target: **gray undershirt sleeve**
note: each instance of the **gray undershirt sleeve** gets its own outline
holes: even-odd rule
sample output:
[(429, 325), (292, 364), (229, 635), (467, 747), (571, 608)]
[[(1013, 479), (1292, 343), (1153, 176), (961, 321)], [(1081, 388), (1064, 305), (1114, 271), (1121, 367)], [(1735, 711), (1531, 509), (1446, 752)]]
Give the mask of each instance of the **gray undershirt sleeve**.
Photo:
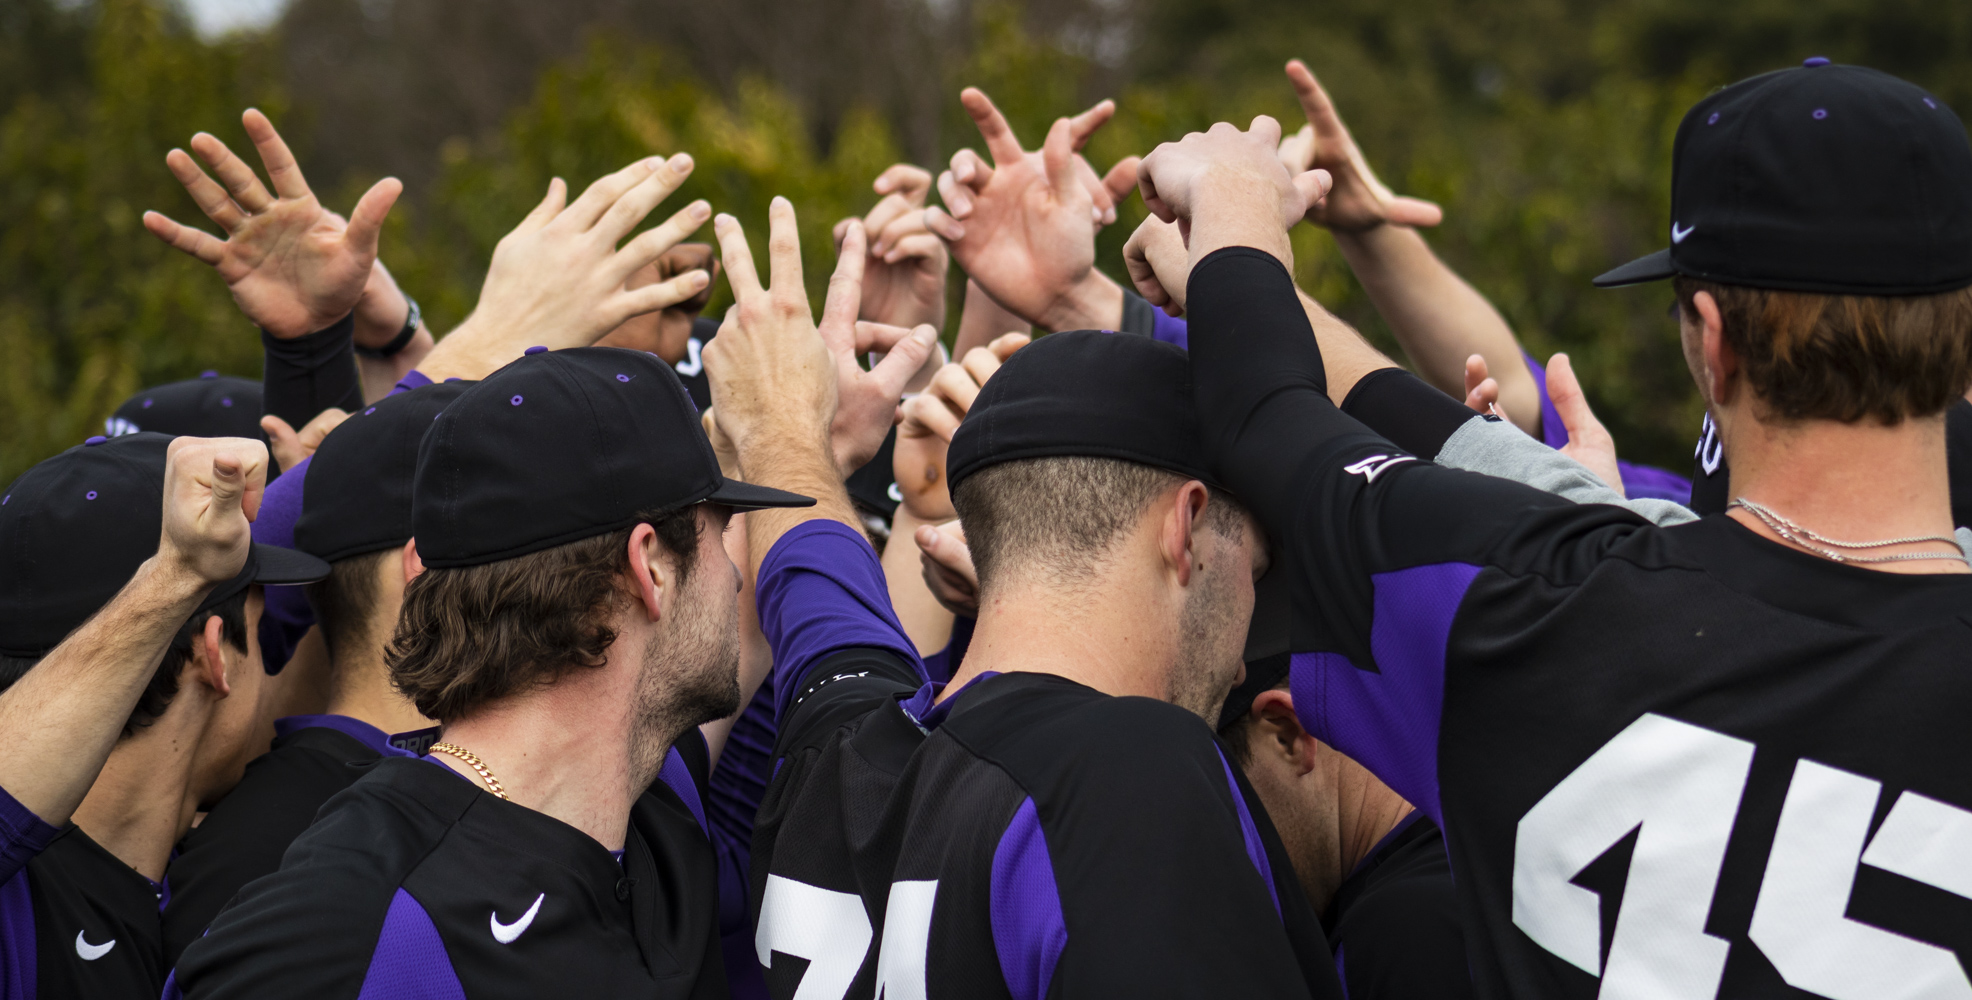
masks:
[(1625, 507), (1663, 528), (1697, 520), (1697, 515), (1684, 506), (1658, 499), (1626, 499), (1580, 463), (1505, 422), (1488, 419), (1467, 420), (1450, 437), (1435, 458), (1436, 464), (1516, 481), (1582, 504), (1599, 503)]

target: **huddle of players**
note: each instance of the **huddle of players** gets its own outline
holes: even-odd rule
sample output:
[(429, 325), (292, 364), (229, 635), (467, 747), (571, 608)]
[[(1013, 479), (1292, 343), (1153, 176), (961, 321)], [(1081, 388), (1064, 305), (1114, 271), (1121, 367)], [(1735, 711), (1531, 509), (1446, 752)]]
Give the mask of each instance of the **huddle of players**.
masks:
[[(1100, 179), (1074, 151), (1108, 109), (1057, 122), (1040, 152), (1024, 152), (982, 94), (966, 92), (993, 161), (962, 152), (938, 185), (947, 209), (920, 210), (930, 176), (893, 167), (872, 216), (837, 227), (841, 256), (819, 324), (808, 310), (791, 205), (774, 202), (764, 284), (737, 222), (712, 220), (737, 304), (722, 325), (695, 320), (712, 268), (680, 242), (712, 216), (702, 202), (622, 242), (691, 169), (688, 156), (634, 163), (569, 202), (559, 183), (497, 250), (475, 315), (436, 346), (375, 256), (395, 181), (373, 187), (347, 223), (320, 209), (270, 124), (246, 117), (276, 191), (207, 135), (167, 161), (228, 241), (149, 216), (152, 232), (215, 266), (268, 343), (265, 401), (211, 379), (139, 395), (112, 431), (30, 470), (0, 500), (6, 689), (0, 707), (0, 996), (495, 996), (589, 989), (606, 996), (1972, 996), (1964, 899), (1972, 896), (1972, 783), (1964, 768), (1972, 622), (1962, 458), (1972, 376), (1972, 144), (1941, 101), (1887, 75), (1814, 61), (1719, 90), (1688, 113), (1676, 143), (1671, 246), (1598, 282), (1676, 279), (1684, 347), (1710, 411), (1699, 469), (1735, 509), (1693, 511), (1647, 494), (1670, 478), (1616, 463), (1565, 364), (1524, 369), (1504, 323), (1415, 236), (1436, 212), (1378, 185), (1305, 68), (1289, 65), (1312, 127), (1285, 142), (1271, 119), (1190, 135)], [(1431, 385), (1391, 363), (1294, 286), (1287, 230), (1304, 217), (1330, 229)], [(283, 474), (250, 436), (173, 438), (139, 429), (175, 395), (267, 414)], [(1092, 270), (1094, 232), (1134, 185), (1154, 212), (1125, 250), (1137, 295)], [(1061, 333), (1002, 338), (938, 367), (947, 251), (970, 275), (961, 349), (1028, 323)], [(895, 528), (881, 558), (867, 531), (892, 469)], [(305, 230), (296, 268), (256, 270), (268, 247)]]

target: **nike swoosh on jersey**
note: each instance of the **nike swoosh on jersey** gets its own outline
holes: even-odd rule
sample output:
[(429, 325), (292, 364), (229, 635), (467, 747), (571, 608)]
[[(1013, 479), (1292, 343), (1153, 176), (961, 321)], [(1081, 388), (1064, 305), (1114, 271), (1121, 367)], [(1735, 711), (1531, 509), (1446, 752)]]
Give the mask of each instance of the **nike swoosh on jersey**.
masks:
[(75, 950), (78, 956), (85, 961), (94, 961), (102, 957), (111, 951), (117, 942), (114, 938), (100, 945), (89, 944), (86, 940), (83, 931), (79, 931), (75, 940)]
[(521, 918), (510, 924), (505, 924), (498, 920), (497, 911), (493, 911), (489, 916), (489, 922), (492, 935), (499, 943), (510, 944), (526, 931), (535, 918), (545, 897), (545, 893), (541, 893)]
[(1672, 228), (1671, 236), (1673, 244), (1680, 244), (1690, 235), (1695, 231), (1695, 225), (1682, 228), (1674, 222)]

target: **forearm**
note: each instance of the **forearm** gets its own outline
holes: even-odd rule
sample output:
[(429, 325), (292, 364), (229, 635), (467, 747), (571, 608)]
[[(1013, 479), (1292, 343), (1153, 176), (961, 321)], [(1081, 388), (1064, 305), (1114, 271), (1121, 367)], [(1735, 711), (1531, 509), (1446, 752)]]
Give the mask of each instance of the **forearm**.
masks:
[(1002, 307), (973, 280), (967, 279), (964, 304), (952, 352), (954, 359), (963, 358), (968, 351), (976, 347), (983, 347), (998, 337), (1009, 332), (1031, 333), (1031, 323)]
[(96, 777), (173, 637), (212, 586), (189, 572), (155, 557), (145, 562), (117, 595), (0, 696), (0, 731), (8, 735), (0, 744), (0, 787), (45, 822), (57, 826), (66, 823)]
[(901, 624), (921, 655), (929, 656), (945, 648), (951, 636), (955, 616), (940, 604), (924, 581), (919, 548), (914, 539), (917, 528), (923, 524), (901, 505), (895, 514), (890, 542), (886, 547), (881, 558), (891, 602)]
[(831, 520), (842, 524), (863, 536), (863, 528), (834, 463), (826, 428), (769, 425), (755, 429), (746, 441), (735, 442), (744, 481), (812, 497), (817, 502), (813, 507), (767, 509), (750, 512), (747, 535), (749, 564), (756, 576), (765, 558), (784, 534), (807, 520)]
[(297, 338), (281, 339), (263, 331), (262, 337), (265, 354), (263, 413), (280, 417), (297, 430), (331, 406), (353, 413), (363, 407), (362, 383), (355, 360), (353, 341), (354, 314), (328, 327)]
[(1037, 325), (1049, 331), (1085, 329), (1118, 330), (1123, 324), (1124, 298), (1123, 289), (1106, 275), (1092, 267), (1084, 278), (1071, 287), (1035, 319)]
[(1384, 224), (1360, 233), (1336, 233), (1337, 246), (1422, 378), (1457, 400), (1465, 397), (1464, 363), (1471, 354), (1480, 354), (1500, 387), (1500, 404), (1522, 429), (1536, 434), (1540, 418), (1538, 390), (1523, 363), (1519, 345), (1509, 325), (1487, 299), (1440, 260), (1416, 229)]
[(1359, 332), (1329, 312), (1296, 286), (1295, 292), (1314, 336), (1326, 374), (1328, 396), (1339, 407), (1363, 378), (1376, 371), (1397, 368), (1396, 364), (1369, 343)]

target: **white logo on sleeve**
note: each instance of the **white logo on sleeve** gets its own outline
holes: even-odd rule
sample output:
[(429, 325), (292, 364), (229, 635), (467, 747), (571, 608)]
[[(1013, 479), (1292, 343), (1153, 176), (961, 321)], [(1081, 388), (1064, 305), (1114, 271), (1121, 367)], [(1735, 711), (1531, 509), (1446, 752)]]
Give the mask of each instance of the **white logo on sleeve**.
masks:
[(86, 961), (94, 961), (101, 958), (112, 950), (116, 943), (114, 938), (100, 945), (91, 944), (86, 941), (83, 931), (78, 931), (75, 941), (75, 950), (79, 957)]
[(489, 917), (490, 928), (492, 935), (499, 943), (510, 944), (528, 929), (535, 918), (545, 897), (543, 892), (519, 919), (510, 924), (505, 924), (498, 920), (497, 910), (492, 912)]
[(1676, 222), (1673, 222), (1671, 233), (1671, 239), (1674, 244), (1680, 244), (1695, 231), (1695, 225), (1691, 226), (1680, 227)]
[(1345, 466), (1345, 472), (1364, 476), (1367, 482), (1373, 482), (1382, 472), (1398, 464), (1415, 461), (1414, 456), (1377, 454), (1370, 456), (1350, 465)]

